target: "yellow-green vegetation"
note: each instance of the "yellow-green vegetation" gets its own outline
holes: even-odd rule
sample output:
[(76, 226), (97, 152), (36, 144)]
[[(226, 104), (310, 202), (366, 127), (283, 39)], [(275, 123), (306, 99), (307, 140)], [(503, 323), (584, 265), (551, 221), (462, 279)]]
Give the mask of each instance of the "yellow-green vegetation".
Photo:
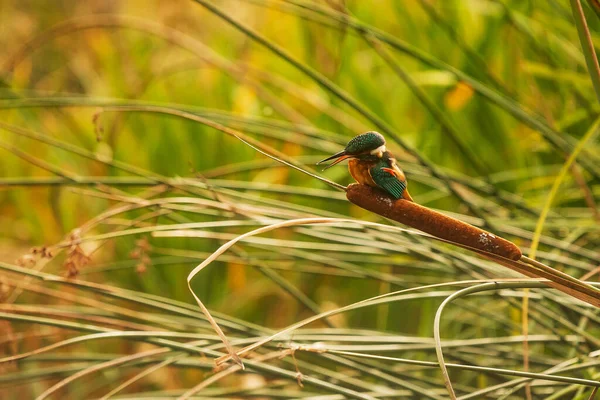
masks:
[[(592, 298), (600, 270), (600, 146), (598, 142), (600, 71), (594, 50), (600, 43), (600, 7), (596, 0), (380, 0), (172, 0), (84, 1), (4, 0), (0, 10), (0, 399), (275, 399), (292, 398), (315, 399), (589, 399), (600, 385), (600, 315), (594, 306), (505, 268), (502, 264), (385, 219), (348, 203), (342, 188), (353, 180), (341, 165), (320, 173), (314, 163), (340, 150), (356, 134), (371, 130), (381, 132), (405, 173), (415, 201), (517, 243), (524, 255), (588, 283)], [(216, 325), (244, 363), (232, 363)], [(215, 320), (207, 319), (198, 304), (207, 306)]]

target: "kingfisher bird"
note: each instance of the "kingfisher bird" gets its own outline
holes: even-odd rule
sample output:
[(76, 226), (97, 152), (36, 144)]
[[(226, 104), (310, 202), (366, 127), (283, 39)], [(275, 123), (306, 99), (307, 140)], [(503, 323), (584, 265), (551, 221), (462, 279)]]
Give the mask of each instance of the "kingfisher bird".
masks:
[(318, 165), (331, 160), (336, 160), (325, 167), (324, 170), (329, 168), (337, 164), (346, 159), (350, 159), (348, 166), (349, 171), (352, 176), (358, 183), (380, 188), (392, 196), (397, 199), (401, 198), (409, 201), (413, 201), (407, 189), (407, 183), (405, 175), (398, 165), (395, 158), (386, 148), (385, 138), (379, 133), (374, 131), (370, 131), (359, 135), (350, 140), (346, 146), (345, 149), (317, 163)]

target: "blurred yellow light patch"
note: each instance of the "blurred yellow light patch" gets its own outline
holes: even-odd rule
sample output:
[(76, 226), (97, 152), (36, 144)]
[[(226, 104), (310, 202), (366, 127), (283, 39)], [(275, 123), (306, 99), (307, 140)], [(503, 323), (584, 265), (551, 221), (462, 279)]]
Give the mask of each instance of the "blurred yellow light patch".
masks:
[(512, 137), (513, 143), (523, 149), (527, 149), (527, 151), (531, 153), (536, 152), (551, 152), (552, 148), (548, 142), (544, 140), (538, 132), (528, 127), (524, 126), (520, 126), (513, 132)]
[(254, 182), (259, 182), (275, 184), (286, 184), (288, 180), (289, 172), (289, 168), (276, 167), (274, 168), (268, 168), (261, 171), (251, 180)]
[(453, 86), (457, 84), (457, 80), (456, 76), (452, 73), (447, 71), (435, 70), (426, 70), (412, 73), (411, 76), (415, 83), (421, 86), (430, 86), (449, 87)]
[(474, 96), (474, 91), (472, 87), (465, 82), (459, 81), (454, 88), (446, 93), (444, 101), (447, 108), (453, 111), (457, 111), (463, 108), (470, 100)]
[(256, 95), (254, 91), (244, 86), (240, 86), (234, 90), (233, 111), (246, 114), (258, 114), (260, 111), (258, 106), (259, 106)]

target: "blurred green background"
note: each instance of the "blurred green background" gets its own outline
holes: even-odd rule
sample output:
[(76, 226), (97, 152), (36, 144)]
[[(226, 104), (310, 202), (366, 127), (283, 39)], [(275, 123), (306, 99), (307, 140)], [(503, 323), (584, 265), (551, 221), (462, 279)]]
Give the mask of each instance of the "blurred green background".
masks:
[[(320, 181), (276, 162), (215, 127), (214, 122), (257, 140), (307, 170), (315, 170), (314, 163), (342, 148), (356, 134), (375, 129), (385, 135), (409, 180), (411, 194), (419, 204), (443, 211), (514, 241), (528, 255), (536, 225), (542, 232), (537, 257), (545, 263), (578, 277), (592, 275), (598, 266), (600, 158), (595, 134), (586, 143), (551, 203), (546, 203), (561, 167), (600, 114), (569, 1), (4, 1), (0, 3), (0, 275), (3, 320), (0, 348), (6, 358), (70, 338), (77, 333), (63, 325), (12, 319), (7, 314), (95, 324), (95, 327), (211, 334), (210, 345), (220, 341), (202, 318), (186, 285), (186, 278), (192, 269), (225, 242), (260, 225), (292, 218), (330, 216), (388, 223), (384, 219), (348, 203), (342, 193)], [(298, 227), (273, 231), (237, 245), (199, 275), (191, 285), (204, 302), (225, 321), (226, 335), (255, 338), (323, 311), (396, 290), (437, 283), (518, 276), (459, 249), (413, 235), (364, 227)], [(340, 345), (340, 335), (381, 345), (394, 338), (394, 349), (374, 352), (417, 360), (436, 360), (432, 341), (433, 317), (440, 302), (449, 294), (439, 289), (399, 302), (337, 315), (311, 324), (300, 344), (320, 341)], [(470, 297), (448, 311), (441, 328), (445, 339), (488, 338), (489, 347), (471, 344), (449, 351), (449, 360), (517, 370), (523, 370), (521, 290)], [(576, 356), (581, 364), (596, 358), (589, 355), (598, 347), (597, 311), (549, 290), (532, 291), (530, 335), (539, 335), (531, 347), (530, 369), (539, 373)], [(20, 360), (0, 363), (2, 398), (34, 398), (76, 371), (157, 345), (127, 338), (90, 341)], [(366, 362), (361, 368), (313, 353), (297, 354), (303, 374), (376, 398), (445, 398), (440, 370)], [(193, 359), (136, 380), (113, 398), (175, 398), (212, 374), (208, 358), (195, 366), (194, 356), (175, 351), (143, 363), (91, 373), (53, 393), (54, 398), (98, 398), (147, 368), (175, 356)], [(292, 375), (254, 366), (238, 380), (219, 379), (205, 395), (219, 398), (299, 398), (326, 394), (351, 398), (356, 396), (309, 381), (303, 390), (295, 381), (291, 357), (266, 363), (288, 369)], [(522, 398), (588, 398), (591, 388), (567, 383), (539, 383), (526, 390), (521, 381), (507, 385), (512, 391), (482, 393), (480, 396)], [(509, 380), (505, 374), (458, 371), (454, 376), (458, 393), (469, 394)], [(114, 287), (123, 298), (108, 298), (84, 285), (62, 285), (38, 280), (48, 273), (67, 282), (70, 278)], [(199, 237), (160, 237), (155, 233), (171, 224), (223, 222), (223, 226), (193, 227)], [(583, 3), (594, 45), (600, 44), (600, 23), (591, 6)], [(345, 166), (325, 171), (322, 176), (344, 185), (353, 182)], [(597, 380), (596, 365), (577, 369), (574, 376)], [(194, 315), (170, 319), (169, 304)], [(362, 384), (331, 378), (332, 371), (357, 378)], [(391, 378), (365, 372), (364, 365), (384, 370)], [(294, 340), (293, 335), (269, 351), (280, 351)], [(546, 220), (538, 219), (545, 205), (550, 210)], [(146, 303), (151, 298), (163, 306), (154, 309)], [(119, 207), (132, 206), (122, 213), (110, 213)], [(79, 303), (82, 296), (98, 303)], [(31, 281), (25, 269), (36, 271)], [(422, 386), (422, 392), (404, 381)], [(48, 245), (49, 257), (40, 248)]]

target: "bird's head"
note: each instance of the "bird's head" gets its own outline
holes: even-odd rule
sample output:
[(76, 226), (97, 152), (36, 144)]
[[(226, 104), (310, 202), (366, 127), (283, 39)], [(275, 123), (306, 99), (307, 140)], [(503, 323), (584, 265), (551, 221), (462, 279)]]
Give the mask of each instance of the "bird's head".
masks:
[(359, 135), (350, 140), (346, 146), (345, 149), (329, 157), (318, 162), (317, 165), (318, 165), (331, 160), (336, 160), (325, 167), (324, 170), (329, 168), (348, 158), (368, 159), (375, 158), (381, 158), (386, 151), (385, 140), (383, 136), (379, 133), (374, 131), (370, 131)]

